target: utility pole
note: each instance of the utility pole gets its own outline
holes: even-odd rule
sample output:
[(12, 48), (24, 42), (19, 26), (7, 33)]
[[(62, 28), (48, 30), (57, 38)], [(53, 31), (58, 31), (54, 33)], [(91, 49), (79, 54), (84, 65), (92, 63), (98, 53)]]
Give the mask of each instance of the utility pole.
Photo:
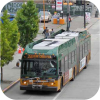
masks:
[(67, 30), (65, 31), (69, 31), (69, 0), (68, 0), (67, 5)]
[(55, 13), (56, 11), (56, 0), (55, 1)]
[(44, 25), (43, 29), (47, 28), (45, 26), (45, 0), (43, 0), (43, 8), (44, 20)]
[(86, 28), (86, 23), (85, 12), (85, 0), (84, 1), (84, 28)]

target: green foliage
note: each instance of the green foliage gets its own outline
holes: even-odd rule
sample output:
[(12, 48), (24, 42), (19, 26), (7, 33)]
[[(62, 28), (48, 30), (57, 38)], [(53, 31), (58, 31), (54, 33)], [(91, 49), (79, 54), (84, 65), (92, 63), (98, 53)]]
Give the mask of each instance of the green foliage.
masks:
[(3, 20), (3, 23), (0, 23), (1, 25), (1, 29), (0, 27), (1, 33), (1, 37), (0, 35), (1, 39), (0, 43), (1, 49), (1, 56), (0, 54), (1, 60), (1, 67), (2, 67), (6, 64), (8, 64), (12, 59), (13, 61), (13, 57), (14, 53), (17, 49), (17, 44), (19, 41), (19, 36), (20, 38), (19, 34), (20, 35), (18, 32), (17, 22), (18, 21), (14, 20), (10, 22), (9, 17), (9, 15), (7, 15), (7, 11), (6, 11), (2, 14), (4, 15), (0, 18)]
[(17, 16), (16, 17), (17, 21), (20, 34), (20, 39), (19, 43), (22, 47), (26, 48), (25, 47), (28, 43), (33, 42), (33, 40), (36, 36), (38, 32), (39, 28), (39, 23), (38, 25), (39, 20), (38, 15), (38, 8), (37, 10), (36, 6), (33, 1), (28, 1), (26, 5), (25, 3), (23, 4), (21, 9), (17, 11)]

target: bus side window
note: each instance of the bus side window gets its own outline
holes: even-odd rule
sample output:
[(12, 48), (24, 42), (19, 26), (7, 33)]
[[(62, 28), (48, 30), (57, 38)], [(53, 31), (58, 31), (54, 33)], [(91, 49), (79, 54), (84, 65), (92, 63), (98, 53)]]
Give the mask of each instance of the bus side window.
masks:
[(84, 49), (85, 49), (85, 45), (83, 43), (82, 48), (82, 58), (83, 58), (85, 54)]
[(61, 63), (61, 70), (63, 74), (65, 71), (65, 65), (64, 58), (62, 58)]
[(61, 59), (59, 62), (59, 73), (61, 70)]
[(72, 65), (75, 61), (75, 51), (73, 51), (71, 57), (72, 55)]
[(89, 40), (88, 43), (88, 52), (90, 49)]
[(68, 69), (68, 56), (65, 56), (65, 71), (69, 70)]
[(82, 60), (82, 44), (80, 47), (80, 51), (79, 49), (80, 53), (80, 60)]
[(69, 53), (68, 60), (69, 58), (68, 65), (70, 69), (72, 61), (71, 53)]
[(76, 50), (73, 52), (75, 52), (74, 61), (76, 61), (76, 56), (77, 58), (76, 54)]
[(87, 53), (88, 49), (88, 45), (86, 41), (85, 46), (85, 53)]

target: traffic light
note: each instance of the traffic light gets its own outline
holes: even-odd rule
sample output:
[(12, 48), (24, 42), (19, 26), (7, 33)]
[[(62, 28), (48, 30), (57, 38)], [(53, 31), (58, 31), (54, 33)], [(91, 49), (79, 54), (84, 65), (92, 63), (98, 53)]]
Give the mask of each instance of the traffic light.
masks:
[(76, 0), (76, 5), (82, 5), (82, 0)]

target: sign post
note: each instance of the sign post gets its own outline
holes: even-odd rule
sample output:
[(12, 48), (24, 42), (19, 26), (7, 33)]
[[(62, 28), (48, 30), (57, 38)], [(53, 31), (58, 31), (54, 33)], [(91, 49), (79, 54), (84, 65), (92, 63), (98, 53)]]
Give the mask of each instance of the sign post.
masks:
[(84, 28), (86, 28), (86, 24), (85, 13), (85, 0), (84, 1)]
[(68, 0), (67, 9), (67, 29), (65, 30), (69, 31), (69, 0)]
[(43, 9), (44, 21), (44, 25), (43, 29), (47, 28), (45, 26), (45, 0), (43, 0)]

